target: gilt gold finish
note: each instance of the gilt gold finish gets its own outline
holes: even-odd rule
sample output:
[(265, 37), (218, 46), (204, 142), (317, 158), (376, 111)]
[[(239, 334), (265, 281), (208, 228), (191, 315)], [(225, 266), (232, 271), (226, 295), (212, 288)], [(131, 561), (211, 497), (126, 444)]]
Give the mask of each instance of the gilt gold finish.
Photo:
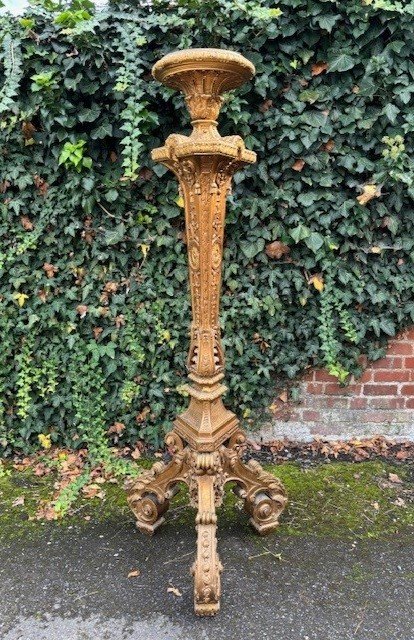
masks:
[(214, 615), (220, 607), (220, 575), (222, 567), (217, 551), (217, 520), (216, 509), (222, 502), (224, 485), (228, 482), (235, 482), (235, 492), (242, 498), (252, 526), (262, 535), (274, 530), (286, 503), (286, 493), (280, 481), (252, 460), (245, 464), (241, 457), (246, 440), (234, 413), (225, 408), (221, 397), (226, 388), (223, 384), (224, 358), (220, 337), (219, 308), (226, 197), (230, 189), (232, 176), (238, 169), (257, 160), (255, 153), (246, 149), (243, 140), (238, 136), (221, 137), (217, 129), (217, 119), (222, 102), (222, 94), (250, 80), (255, 72), (254, 66), (238, 53), (216, 49), (191, 49), (168, 54), (153, 66), (153, 76), (166, 85), (184, 92), (193, 128), (190, 136), (175, 134), (168, 136), (165, 146), (153, 150), (152, 158), (168, 167), (177, 177), (184, 200), (192, 310), (191, 339), (187, 365), (190, 382), (187, 388), (190, 398), (189, 408), (175, 419), (173, 431), (166, 435), (166, 444), (173, 457), (169, 464), (158, 462), (134, 482), (128, 492), (128, 502), (137, 519), (137, 528), (151, 535), (162, 523), (171, 497), (177, 492), (179, 481), (188, 484), (191, 505), (196, 507), (197, 553), (193, 567), (195, 612), (199, 615)]

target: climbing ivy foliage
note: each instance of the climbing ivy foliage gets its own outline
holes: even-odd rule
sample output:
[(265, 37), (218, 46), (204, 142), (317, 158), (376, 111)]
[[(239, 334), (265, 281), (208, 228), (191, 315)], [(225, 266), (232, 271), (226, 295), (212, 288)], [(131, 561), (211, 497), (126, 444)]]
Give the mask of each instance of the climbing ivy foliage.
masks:
[(359, 373), (360, 354), (379, 358), (387, 338), (414, 321), (414, 180), (413, 153), (414, 35), (412, 27), (414, 3), (379, 0), (281, 0), (277, 3), (258, 0), (159, 0), (110, 4), (99, 12), (89, 0), (36, 0), (22, 17), (0, 17), (0, 189), (1, 193), (0, 300), (0, 444), (6, 453), (15, 448), (29, 450), (42, 434), (54, 443), (76, 446), (97, 438), (97, 457), (108, 427), (115, 422), (125, 425), (120, 442), (134, 442), (139, 438), (158, 444), (175, 413), (188, 402), (183, 389), (189, 313), (183, 213), (175, 179), (163, 167), (152, 164), (149, 150), (162, 144), (169, 133), (190, 131), (183, 97), (153, 81), (150, 72), (153, 63), (169, 51), (196, 46), (222, 47), (240, 51), (257, 66), (255, 79), (226, 98), (220, 120), (221, 134), (240, 134), (258, 155), (258, 163), (238, 173), (228, 205), (223, 282), (222, 320), (227, 358), (228, 405), (250, 421), (259, 418), (275, 392), (275, 381), (295, 380), (308, 366), (327, 364), (340, 380)]

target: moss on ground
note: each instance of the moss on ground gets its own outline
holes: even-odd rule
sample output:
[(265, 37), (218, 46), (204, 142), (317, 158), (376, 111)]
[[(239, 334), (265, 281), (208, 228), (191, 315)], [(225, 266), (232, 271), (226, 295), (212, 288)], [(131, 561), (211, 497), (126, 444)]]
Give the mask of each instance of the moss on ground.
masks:
[[(392, 535), (398, 532), (412, 532), (414, 528), (414, 475), (412, 466), (396, 466), (382, 462), (377, 461), (355, 464), (347, 462), (324, 464), (307, 467), (294, 463), (288, 463), (278, 466), (268, 466), (267, 469), (279, 477), (285, 485), (289, 496), (289, 504), (282, 517), (278, 535), (286, 537), (310, 535), (326, 537), (357, 538), (378, 538)], [(38, 478), (29, 471), (18, 472), (10, 469), (10, 474), (0, 478), (0, 538), (20, 536), (36, 536), (45, 526), (44, 522), (36, 520), (35, 516), (39, 501), (52, 498), (54, 477)], [(58, 531), (60, 527), (75, 524), (87, 527), (90, 523), (115, 520), (118, 524), (133, 525), (133, 519), (126, 502), (124, 490), (118, 485), (109, 482), (102, 486), (105, 493), (104, 499), (79, 499), (72, 512), (62, 520), (46, 524)], [(228, 488), (226, 492), (224, 503), (219, 512), (219, 521), (222, 528), (248, 528), (247, 518), (242, 509), (242, 503)], [(181, 527), (194, 524), (194, 510), (188, 506), (186, 493), (184, 489), (172, 502), (167, 520), (169, 527)], [(401, 483), (389, 481), (389, 473), (398, 474)]]
[[(393, 534), (403, 530), (411, 530), (414, 526), (414, 485), (412, 479), (412, 468), (392, 465), (377, 461), (356, 464), (348, 463), (321, 464), (315, 467), (304, 469), (294, 464), (283, 465), (273, 469), (283, 482), (291, 499), (279, 531), (281, 535), (300, 535), (313, 533), (320, 536), (376, 538)], [(396, 474), (402, 480), (401, 484), (388, 481), (389, 474)]]

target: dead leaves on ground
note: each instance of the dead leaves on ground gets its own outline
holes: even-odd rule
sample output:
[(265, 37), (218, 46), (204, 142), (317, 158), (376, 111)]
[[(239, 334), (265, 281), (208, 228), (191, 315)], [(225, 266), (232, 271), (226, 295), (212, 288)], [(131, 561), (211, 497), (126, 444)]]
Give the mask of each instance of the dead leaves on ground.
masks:
[(376, 436), (371, 438), (359, 439), (354, 439), (347, 441), (328, 441), (321, 438), (315, 438), (312, 442), (302, 443), (286, 440), (279, 440), (270, 442), (262, 447), (264, 451), (268, 450), (276, 461), (296, 459), (300, 460), (321, 458), (335, 460), (346, 460), (354, 462), (361, 462), (367, 460), (380, 459), (397, 462), (414, 461), (414, 442), (397, 442), (382, 436)]
[(101, 499), (101, 500), (105, 498), (105, 491), (103, 491), (101, 487), (97, 483), (93, 483), (88, 485), (87, 485), (82, 488), (82, 492), (83, 496), (89, 499), (92, 498), (97, 498)]
[(259, 111), (262, 113), (266, 113), (273, 105), (273, 101), (270, 99), (266, 99), (259, 107)]
[(45, 262), (42, 267), (46, 274), (47, 278), (53, 278), (57, 272), (58, 270), (58, 268), (53, 265), (53, 264)]
[[(113, 483), (118, 481), (106, 472), (102, 466), (98, 466), (89, 471), (88, 462), (88, 453), (86, 449), (80, 449), (76, 451), (53, 447), (47, 451), (41, 451), (33, 455), (20, 458), (16, 457), (13, 466), (14, 470), (22, 472), (31, 471), (36, 477), (43, 478), (49, 476), (54, 480), (52, 487), (53, 491), (52, 495), (46, 499), (38, 499), (36, 514), (28, 519), (53, 521), (61, 517), (59, 511), (55, 509), (55, 502), (63, 491), (87, 471), (89, 477), (87, 483), (82, 488), (80, 494), (84, 500), (105, 500), (106, 492), (103, 486), (106, 482)], [(142, 450), (142, 443), (138, 443), (133, 451), (129, 447), (113, 449), (114, 453), (120, 457), (128, 457), (136, 451)], [(121, 432), (124, 425), (120, 423), (116, 423), (109, 428), (114, 430), (110, 433), (117, 435)], [(14, 507), (24, 505), (24, 496), (20, 496), (12, 503)], [(86, 514), (85, 519), (91, 519)]]
[[(261, 445), (249, 443), (249, 447), (256, 457), (275, 462), (292, 461), (336, 460), (358, 462), (379, 459), (389, 462), (399, 463), (404, 462), (414, 462), (414, 442), (397, 442), (381, 436), (377, 436), (370, 438), (345, 441), (327, 441), (322, 438), (316, 438), (310, 442), (302, 443), (289, 440), (277, 440)], [(53, 477), (53, 495), (47, 499), (38, 499), (36, 514), (29, 519), (56, 520), (61, 516), (54, 510), (54, 502), (62, 491), (84, 472), (87, 461), (87, 449), (75, 451), (53, 447), (49, 450), (14, 459), (13, 468), (17, 471), (32, 471), (35, 477), (43, 478), (49, 476)], [(101, 466), (91, 470), (88, 483), (82, 488), (81, 497), (87, 500), (105, 500), (104, 483), (116, 481), (107, 475)], [(397, 472), (390, 472), (387, 477), (382, 477), (378, 484), (382, 488), (398, 492), (394, 505), (403, 508), (407, 499), (403, 482)], [(135, 447), (128, 447), (113, 449), (118, 455), (134, 459), (140, 458), (145, 449), (143, 442), (138, 442)], [(17, 508), (25, 507), (25, 496), (16, 496), (11, 506)], [(286, 406), (287, 395), (284, 391), (278, 398), (278, 406)], [(117, 435), (122, 429), (122, 423), (114, 423), (112, 434)], [(156, 452), (156, 457), (162, 456), (162, 452)], [(86, 514), (84, 519), (91, 519)]]
[(398, 484), (402, 484), (403, 481), (400, 478), (396, 473), (389, 473), (388, 478), (389, 479), (391, 483)]
[(33, 230), (34, 226), (33, 222), (32, 222), (28, 216), (24, 215), (20, 217), (20, 222), (22, 226), (25, 230), (29, 231)]
[(115, 444), (119, 442), (119, 436), (121, 435), (125, 428), (125, 424), (120, 422), (116, 422), (112, 425), (111, 425), (107, 431), (107, 434), (113, 436), (113, 440)]

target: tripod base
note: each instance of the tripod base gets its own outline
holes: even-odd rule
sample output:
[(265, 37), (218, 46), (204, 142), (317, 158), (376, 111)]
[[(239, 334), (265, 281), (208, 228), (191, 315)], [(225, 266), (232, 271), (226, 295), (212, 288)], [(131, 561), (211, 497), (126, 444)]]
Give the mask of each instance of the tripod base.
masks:
[(226, 442), (213, 452), (200, 452), (183, 443), (182, 439), (173, 431), (166, 436), (166, 443), (173, 456), (170, 463), (156, 462), (150, 470), (143, 473), (132, 485), (128, 492), (128, 502), (137, 519), (136, 526), (144, 533), (152, 535), (164, 521), (164, 514), (169, 505), (169, 501), (178, 490), (178, 482), (184, 482), (188, 485), (190, 504), (197, 509), (196, 523), (197, 537), (197, 554), (192, 569), (194, 580), (194, 601), (195, 613), (201, 616), (210, 616), (216, 614), (220, 607), (220, 574), (223, 568), (217, 552), (217, 521), (216, 508), (222, 504), (225, 483), (235, 482), (234, 492), (244, 500), (244, 508), (250, 516), (250, 523), (260, 535), (266, 535), (278, 526), (279, 517), (287, 502), (286, 493), (280, 481), (271, 474), (263, 470), (258, 462), (251, 460), (246, 464), (241, 459), (246, 436), (239, 430)]

